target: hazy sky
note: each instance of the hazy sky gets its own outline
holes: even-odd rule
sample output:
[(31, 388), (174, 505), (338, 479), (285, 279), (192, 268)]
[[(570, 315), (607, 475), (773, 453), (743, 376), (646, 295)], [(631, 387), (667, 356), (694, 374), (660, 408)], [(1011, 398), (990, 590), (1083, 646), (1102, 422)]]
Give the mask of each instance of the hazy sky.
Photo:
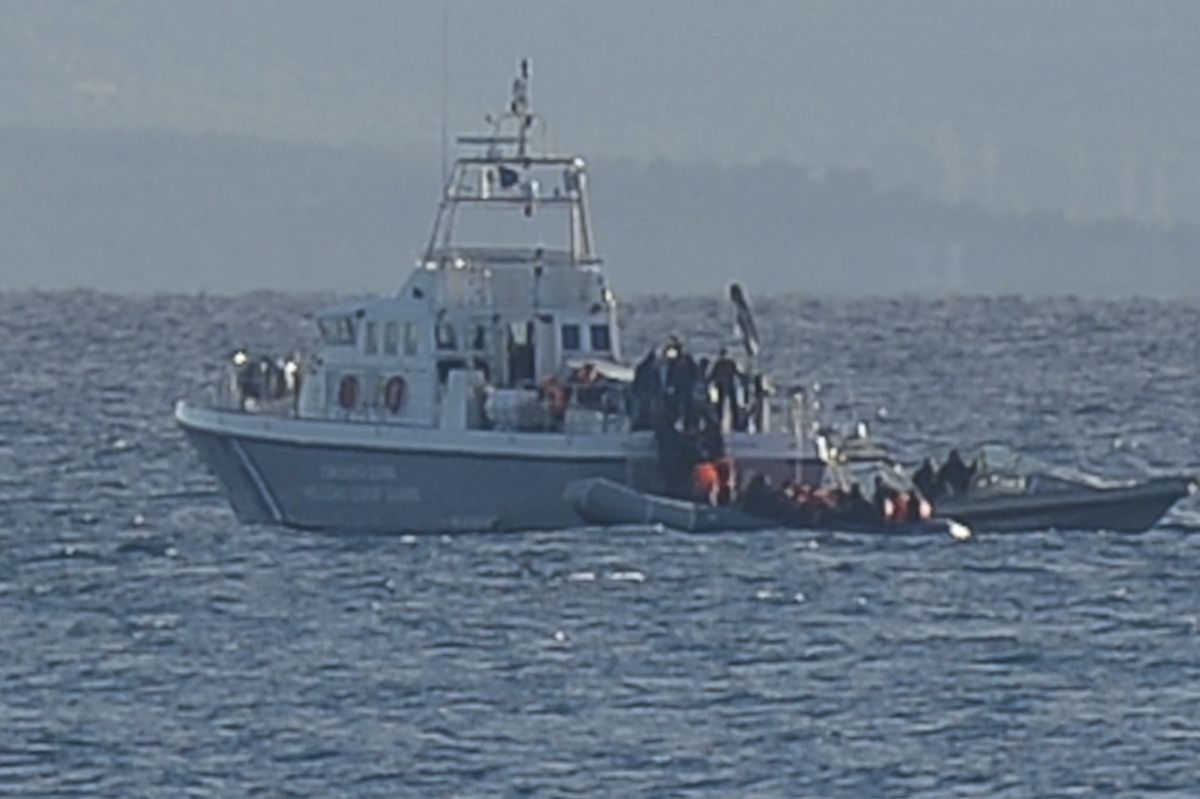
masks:
[(294, 288), (384, 289), (394, 285), (424, 243), (437, 192), (442, 132), (479, 131), (484, 113), (502, 109), (519, 59), (533, 60), (533, 102), (548, 122), (549, 145), (591, 158), (598, 241), (619, 284), (637, 292), (720, 286), (729, 274), (802, 290), (870, 293), (892, 283), (917, 291), (1195, 293), (1200, 248), (1200, 4), (1197, 0), (693, 0), (0, 0), (0, 287), (82, 285), (123, 290)]
[(451, 131), (474, 127), (482, 112), (502, 102), (515, 62), (526, 55), (535, 63), (534, 100), (549, 118), (551, 137), (589, 155), (727, 162), (783, 159), (815, 169), (846, 164), (871, 168), (885, 183), (914, 185), (944, 199), (970, 198), (1001, 207), (1057, 207), (1078, 215), (1126, 214), (1163, 222), (1200, 218), (1200, 114), (1195, 93), (1200, 81), (1200, 2), (1140, 0), (904, 0), (753, 0), (721, 3), (678, 0), (495, 0), (207, 0), (198, 3), (149, 0), (5, 0), (0, 9), (0, 124), (144, 128), (248, 133), (272, 139), (353, 143), (437, 153), (444, 100)]

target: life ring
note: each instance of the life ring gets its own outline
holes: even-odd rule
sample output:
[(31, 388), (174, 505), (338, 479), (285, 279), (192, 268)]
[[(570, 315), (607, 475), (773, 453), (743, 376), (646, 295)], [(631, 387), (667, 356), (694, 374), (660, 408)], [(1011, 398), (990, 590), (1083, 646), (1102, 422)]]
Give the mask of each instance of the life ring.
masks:
[(346, 375), (341, 380), (338, 391), (338, 402), (344, 409), (349, 410), (353, 409), (358, 401), (359, 389), (359, 384), (357, 378), (352, 375)]
[(403, 407), (406, 397), (406, 382), (401, 376), (394, 376), (384, 385), (384, 404), (389, 411), (394, 414), (398, 413)]

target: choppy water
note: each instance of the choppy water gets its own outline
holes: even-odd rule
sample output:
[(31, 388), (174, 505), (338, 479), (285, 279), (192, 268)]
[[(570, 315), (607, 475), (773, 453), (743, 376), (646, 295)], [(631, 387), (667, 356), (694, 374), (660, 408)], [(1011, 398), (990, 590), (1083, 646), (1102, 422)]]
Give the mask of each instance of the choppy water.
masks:
[[(1185, 502), (1157, 529), (1139, 536), (1065, 531), (978, 538), (974, 541), (779, 532), (691, 537), (645, 529), (410, 537), (335, 536), (238, 525), (170, 421), (174, 398), (197, 392), (236, 344), (284, 349), (305, 339), (301, 315), (315, 298), (272, 295), (131, 299), (86, 293), (0, 295), (0, 688), (0, 796), (988, 796), (1200, 796), (1200, 510)], [(760, 301), (768, 364), (779, 373), (823, 382), (828, 413), (847, 402), (906, 452), (985, 438), (1004, 440), (1048, 459), (1120, 475), (1142, 475), (1200, 465), (1200, 306), (1186, 303), (990, 300), (817, 302)], [(626, 335), (631, 354), (674, 328), (700, 350), (714, 348), (723, 330), (705, 328), (718, 303), (644, 298), (628, 306)]]

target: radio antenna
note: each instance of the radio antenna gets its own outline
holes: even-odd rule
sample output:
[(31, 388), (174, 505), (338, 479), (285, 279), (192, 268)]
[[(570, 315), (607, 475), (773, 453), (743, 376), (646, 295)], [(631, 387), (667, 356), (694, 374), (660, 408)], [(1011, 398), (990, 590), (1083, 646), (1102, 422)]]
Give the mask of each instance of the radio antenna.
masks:
[(442, 3), (442, 32), (441, 53), (442, 59), (441, 68), (442, 72), (441, 101), (441, 130), (440, 134), (441, 148), (441, 185), (445, 187), (448, 177), (447, 149), (448, 127), (448, 91), (449, 87), (448, 66), (448, 14), (449, 0)]

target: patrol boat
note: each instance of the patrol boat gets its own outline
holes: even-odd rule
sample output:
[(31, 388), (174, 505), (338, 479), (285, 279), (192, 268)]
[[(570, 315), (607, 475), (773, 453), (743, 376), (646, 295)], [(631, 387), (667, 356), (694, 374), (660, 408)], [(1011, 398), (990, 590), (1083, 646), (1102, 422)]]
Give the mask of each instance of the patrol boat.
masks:
[[(460, 137), (427, 247), (398, 294), (326, 308), (315, 315), (321, 341), (317, 351), (284, 364), (237, 353), (217, 401), (206, 406), (179, 401), (175, 418), (225, 491), (239, 519), (305, 528), (402, 532), (563, 527), (581, 521), (563, 497), (567, 484), (585, 478), (604, 478), (647, 492), (661, 490), (663, 478), (653, 432), (633, 429), (628, 406), (630, 370), (622, 361), (616, 302), (601, 270), (589, 213), (584, 159), (535, 151), (535, 138), (544, 138), (544, 123), (530, 108), (528, 63), (522, 62), (506, 112), (488, 117), (489, 133)], [(799, 420), (774, 433), (765, 410), (754, 433), (731, 433), (725, 446), (741, 465), (783, 480), (820, 465), (806, 456)]]

